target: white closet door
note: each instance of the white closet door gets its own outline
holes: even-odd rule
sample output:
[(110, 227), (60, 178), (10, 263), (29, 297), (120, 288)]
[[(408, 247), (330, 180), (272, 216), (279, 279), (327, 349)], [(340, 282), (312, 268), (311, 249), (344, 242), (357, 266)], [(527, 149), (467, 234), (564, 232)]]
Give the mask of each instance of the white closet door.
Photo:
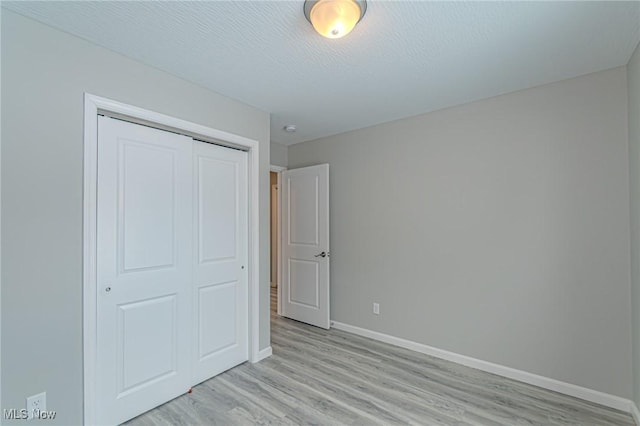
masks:
[(194, 330), (193, 373), (194, 383), (199, 383), (248, 359), (248, 316), (247, 231), (248, 227), (247, 204), (247, 165), (248, 153), (197, 141), (194, 144), (194, 267), (193, 294)]
[(98, 157), (97, 302), (97, 424), (118, 424), (186, 392), (191, 385), (190, 358), (190, 326), (190, 283), (192, 279), (192, 151), (193, 143), (191, 138), (106, 117), (99, 117)]

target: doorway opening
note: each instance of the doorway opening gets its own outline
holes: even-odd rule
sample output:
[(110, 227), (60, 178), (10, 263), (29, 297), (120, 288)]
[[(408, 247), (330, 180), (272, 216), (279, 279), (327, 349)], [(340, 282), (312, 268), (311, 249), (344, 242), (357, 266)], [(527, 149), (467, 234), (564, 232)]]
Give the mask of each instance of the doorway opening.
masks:
[(270, 308), (271, 316), (277, 315), (281, 315), (280, 300), (281, 252), (280, 254), (281, 233), (280, 222), (281, 224), (280, 203), (280, 185), (281, 173), (287, 169), (284, 167), (271, 165), (270, 168)]

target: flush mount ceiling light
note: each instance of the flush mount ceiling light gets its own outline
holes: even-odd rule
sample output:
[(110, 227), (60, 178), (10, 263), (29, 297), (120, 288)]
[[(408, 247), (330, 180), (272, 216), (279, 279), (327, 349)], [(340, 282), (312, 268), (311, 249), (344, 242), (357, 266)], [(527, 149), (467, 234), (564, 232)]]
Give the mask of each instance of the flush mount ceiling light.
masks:
[(348, 34), (363, 17), (367, 7), (366, 0), (305, 0), (304, 5), (304, 15), (318, 33), (325, 37), (334, 39), (343, 37)]

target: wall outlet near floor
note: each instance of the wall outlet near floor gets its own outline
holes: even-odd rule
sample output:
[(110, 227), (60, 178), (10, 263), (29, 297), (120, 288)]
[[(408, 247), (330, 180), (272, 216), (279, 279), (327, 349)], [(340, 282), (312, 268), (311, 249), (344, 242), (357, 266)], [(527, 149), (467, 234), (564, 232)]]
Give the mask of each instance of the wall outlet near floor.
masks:
[(46, 392), (42, 392), (42, 393), (34, 395), (27, 397), (26, 402), (26, 406), (28, 418), (33, 420), (34, 416), (39, 417), (40, 412), (46, 412)]
[(374, 314), (378, 315), (380, 312), (380, 307), (379, 303), (373, 303), (373, 314)]

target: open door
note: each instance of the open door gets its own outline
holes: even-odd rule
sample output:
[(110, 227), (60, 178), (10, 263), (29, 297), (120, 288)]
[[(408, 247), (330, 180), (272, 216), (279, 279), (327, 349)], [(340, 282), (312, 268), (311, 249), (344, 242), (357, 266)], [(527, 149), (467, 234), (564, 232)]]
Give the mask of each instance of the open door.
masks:
[(329, 282), (330, 261), (329, 232), (329, 164), (313, 166), (285, 171), (282, 174), (282, 276), (282, 315), (289, 318), (327, 329), (330, 327)]

